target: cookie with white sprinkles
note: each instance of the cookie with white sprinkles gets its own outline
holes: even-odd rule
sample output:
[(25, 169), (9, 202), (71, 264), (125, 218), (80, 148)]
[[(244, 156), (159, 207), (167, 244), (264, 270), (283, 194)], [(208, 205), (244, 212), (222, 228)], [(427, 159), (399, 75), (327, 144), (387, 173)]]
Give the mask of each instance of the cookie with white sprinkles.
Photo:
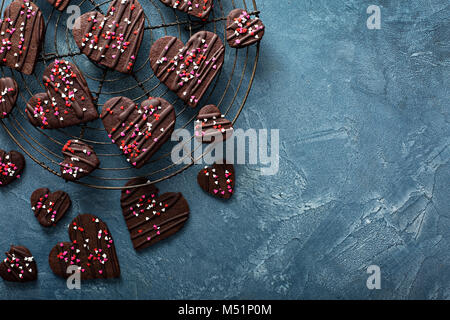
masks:
[(0, 187), (3, 187), (9, 184), (15, 180), (20, 178), (22, 173), (25, 166), (25, 160), (24, 156), (20, 153), (13, 150), (8, 153), (0, 148)]
[(90, 174), (93, 171), (99, 166), (100, 162), (93, 148), (87, 144), (81, 141), (77, 140), (70, 140), (63, 146), (62, 152), (64, 159), (60, 164), (61, 177), (68, 181), (75, 181)]
[(30, 200), (33, 212), (34, 212), (35, 216), (40, 224), (45, 227), (49, 227), (55, 225), (65, 214), (71, 205), (71, 200), (69, 196), (66, 192), (62, 191), (58, 191), (52, 192), (47, 188), (39, 188), (32, 193)]
[(213, 0), (159, 0), (164, 4), (169, 7), (176, 9), (203, 20), (206, 20), (212, 10), (213, 4)]
[(94, 104), (93, 98), (86, 81), (80, 70), (71, 62), (64, 60), (56, 60), (45, 69), (43, 77), (43, 83), (47, 92), (38, 93), (31, 97), (26, 106), (26, 112), (28, 119), (34, 126), (46, 129), (63, 128), (88, 122), (98, 118), (97, 108)]
[(6, 118), (12, 110), (15, 105), (17, 99), (18, 91), (18, 86), (15, 80), (9, 77), (0, 78), (0, 119)]
[(218, 141), (223, 141), (229, 138), (233, 135), (233, 129), (232, 124), (220, 111), (217, 106), (213, 105), (207, 105), (200, 110), (195, 123), (195, 134), (196, 138), (204, 143), (208, 143)]
[(44, 40), (45, 30), (45, 25), (42, 13), (38, 6), (29, 0), (15, 0), (6, 7), (3, 15), (3, 19), (0, 20), (0, 65), (4, 65), (28, 75), (32, 74)]
[(233, 48), (241, 48), (249, 46), (260, 41), (264, 35), (265, 30), (265, 26), (259, 18), (252, 18), (246, 10), (240, 9), (233, 9), (229, 14), (227, 18), (226, 35), (229, 46)]
[(37, 279), (37, 266), (34, 258), (31, 253), (26, 247), (22, 246), (11, 246), (9, 252), (6, 252), (6, 257), (0, 265), (0, 275), (5, 281), (14, 282), (26, 282), (33, 281)]

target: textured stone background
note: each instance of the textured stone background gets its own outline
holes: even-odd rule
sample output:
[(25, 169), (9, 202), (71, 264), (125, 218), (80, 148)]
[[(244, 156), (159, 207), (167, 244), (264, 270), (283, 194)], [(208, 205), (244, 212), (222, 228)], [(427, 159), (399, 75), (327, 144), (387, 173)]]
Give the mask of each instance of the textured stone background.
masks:
[[(11, 284), (0, 281), (0, 297), (4, 299), (21, 298), (91, 299), (104, 298), (341, 298), (450, 298), (450, 129), (449, 125), (450, 7), (445, 0), (377, 1), (346, 0), (286, 1), (258, 0), (258, 8), (267, 27), (254, 87), (237, 126), (243, 128), (280, 128), (280, 172), (272, 177), (261, 177), (256, 166), (237, 166), (237, 195), (229, 202), (219, 201), (204, 195), (195, 184), (196, 167), (158, 186), (163, 191), (183, 191), (191, 207), (191, 219), (179, 235), (139, 254), (133, 250), (118, 204), (119, 192), (91, 190), (77, 185), (67, 185), (28, 159), (26, 171), (21, 181), (0, 190), (0, 250), (7, 250), (11, 243), (26, 245), (37, 258), (40, 279), (34, 284)], [(115, 239), (123, 275), (119, 280), (83, 282), (81, 291), (67, 291), (64, 281), (51, 274), (47, 261), (48, 252), (57, 241), (67, 240), (66, 224), (79, 212), (95, 213), (107, 222)], [(61, 224), (50, 230), (42, 229), (32, 215), (29, 203), (30, 192), (41, 186), (64, 189), (70, 193), (75, 205)], [(371, 3), (382, 7), (382, 29), (375, 31), (366, 29), (366, 9)], [(372, 264), (380, 265), (382, 273), (382, 290), (371, 291), (366, 288), (366, 268)], [(0, 133), (0, 147), (5, 149), (17, 148), (2, 129)], [(42, 8), (46, 1), (37, 1)]]

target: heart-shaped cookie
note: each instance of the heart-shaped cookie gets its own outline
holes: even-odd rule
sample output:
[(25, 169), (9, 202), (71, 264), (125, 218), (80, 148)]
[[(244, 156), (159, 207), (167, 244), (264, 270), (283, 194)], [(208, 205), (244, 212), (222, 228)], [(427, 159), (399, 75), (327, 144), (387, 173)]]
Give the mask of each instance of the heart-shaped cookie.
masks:
[(74, 219), (69, 225), (68, 229), (71, 242), (62, 242), (53, 247), (49, 255), (49, 264), (52, 270), (55, 274), (64, 278), (68, 278), (72, 273), (67, 273), (68, 266), (77, 266), (82, 279), (107, 278), (116, 278), (120, 276), (120, 267), (112, 236), (106, 224), (96, 216), (89, 214), (81, 214)]
[(216, 163), (212, 166), (207, 166), (198, 173), (197, 180), (200, 187), (205, 191), (214, 196), (225, 199), (229, 199), (232, 195), (234, 191), (235, 181), (235, 172), (233, 164), (226, 164), (224, 159), (223, 164)]
[(64, 11), (67, 7), (70, 2), (70, 0), (48, 0), (48, 2), (58, 10), (60, 11)]
[(225, 48), (218, 35), (207, 31), (200, 31), (193, 35), (185, 45), (176, 37), (168, 36), (159, 39), (152, 45), (150, 53), (150, 64), (155, 74), (169, 89), (173, 91), (187, 104), (192, 107), (196, 107), (200, 100), (215, 77), (219, 72), (223, 64)]
[(45, 227), (49, 227), (56, 224), (65, 214), (71, 205), (71, 200), (69, 196), (66, 192), (60, 191), (55, 191), (52, 194), (48, 188), (39, 188), (32, 193), (30, 201), (35, 216), (40, 224)]
[(90, 174), (93, 171), (99, 166), (100, 162), (93, 148), (87, 144), (81, 141), (77, 140), (70, 140), (63, 146), (62, 153), (65, 159), (60, 164), (61, 177), (68, 181), (75, 181)]
[(205, 143), (210, 143), (216, 141), (223, 141), (227, 139), (233, 135), (233, 129), (231, 121), (225, 118), (225, 117), (215, 105), (207, 105), (200, 110), (196, 121), (194, 130), (196, 138), (201, 141)]
[(38, 6), (34, 3), (28, 0), (14, 0), (5, 10), (1, 21), (0, 30), (0, 37), (1, 41), (0, 46), (0, 64), (4, 65), (28, 75), (32, 73), (44, 40), (45, 28), (44, 20), (41, 12)]
[(265, 27), (261, 20), (257, 18), (252, 19), (246, 10), (240, 9), (233, 9), (229, 14), (227, 18), (227, 22), (226, 31), (227, 41), (230, 47), (237, 48), (242, 48), (253, 44), (260, 41), (264, 35)]
[(73, 30), (73, 34), (75, 41), (80, 49), (87, 57), (93, 61), (109, 68), (124, 73), (130, 73), (134, 67), (144, 32), (145, 16), (143, 10), (140, 4), (137, 0), (114, 0), (109, 7), (106, 17), (100, 13), (96, 11), (85, 13), (76, 20)]
[(0, 275), (5, 281), (16, 282), (26, 282), (33, 281), (37, 279), (37, 266), (31, 253), (26, 247), (20, 246), (11, 246), (9, 252), (6, 252), (6, 257), (0, 265)]
[(24, 156), (20, 153), (16, 151), (11, 151), (7, 153), (3, 150), (0, 149), (0, 187), (4, 187), (13, 181), (20, 178), (20, 176), (25, 166), (25, 160)]
[(212, 9), (213, 5), (213, 0), (159, 0), (165, 5), (189, 14), (196, 17), (200, 18), (203, 20), (207, 19)]
[(92, 96), (85, 79), (80, 71), (73, 63), (63, 60), (56, 60), (45, 69), (43, 77), (43, 82), (46, 88), (46, 92), (37, 94), (31, 97), (26, 106), (26, 113), (30, 122), (35, 126), (45, 129), (62, 128), (88, 122), (98, 118), (98, 114)]
[(140, 187), (129, 189), (123, 189), (121, 197), (121, 204), (123, 213), (131, 238), (133, 245), (136, 250), (143, 249), (171, 236), (180, 230), (189, 218), (189, 207), (187, 202), (181, 193), (175, 193), (171, 192), (158, 196), (158, 189), (153, 185), (149, 184), (145, 178), (137, 178), (129, 181), (124, 187), (140, 185), (146, 185)]
[(18, 86), (15, 80), (9, 77), (0, 79), (0, 119), (6, 118), (12, 110), (15, 105), (17, 99), (18, 91)]
[(127, 158), (127, 161), (137, 168), (142, 167), (151, 157), (170, 137), (174, 129), (176, 117), (174, 108), (170, 103), (161, 98), (150, 98), (142, 102), (139, 108), (131, 99), (124, 97), (116, 97), (109, 100), (104, 104), (101, 115), (102, 120), (105, 128), (113, 142), (120, 148)]

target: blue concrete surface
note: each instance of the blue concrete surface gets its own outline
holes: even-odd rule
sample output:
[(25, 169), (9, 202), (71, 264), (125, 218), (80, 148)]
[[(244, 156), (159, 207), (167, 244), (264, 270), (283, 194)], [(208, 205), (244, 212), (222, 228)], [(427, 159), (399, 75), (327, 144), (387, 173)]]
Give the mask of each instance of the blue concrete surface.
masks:
[[(158, 184), (161, 191), (182, 191), (191, 206), (191, 220), (178, 235), (140, 253), (133, 251), (118, 203), (119, 192), (93, 190), (78, 185), (66, 184), (27, 158), (27, 167), (22, 180), (0, 190), (0, 250), (7, 250), (11, 243), (27, 245), (38, 261), (39, 280), (31, 284), (11, 284), (0, 281), (0, 299), (103, 299), (230, 298), (321, 299), (378, 298), (423, 299), (450, 298), (450, 130), (449, 121), (450, 13), (448, 1), (440, 0), (418, 1), (351, 0), (283, 1), (257, 0), (266, 29), (254, 85), (245, 108), (236, 124), (240, 128), (280, 128), (280, 169), (277, 175), (268, 177), (260, 176), (258, 166), (237, 165), (237, 192), (230, 202), (222, 202), (207, 196), (197, 187), (195, 179), (198, 168), (192, 168), (168, 181)], [(81, 290), (68, 291), (64, 281), (53, 275), (47, 263), (48, 253), (57, 241), (68, 240), (66, 226), (77, 213), (95, 213), (108, 224), (115, 240), (122, 271), (122, 277), (116, 280), (83, 282)], [(74, 204), (71, 210), (59, 225), (49, 230), (41, 228), (30, 211), (29, 196), (34, 189), (44, 186), (69, 192)], [(381, 30), (367, 30), (367, 7), (372, 4), (381, 6)], [(381, 267), (381, 290), (367, 290), (367, 267), (374, 264)], [(0, 128), (0, 148), (17, 149), (4, 130)], [(43, 8), (47, 1), (36, 1)]]

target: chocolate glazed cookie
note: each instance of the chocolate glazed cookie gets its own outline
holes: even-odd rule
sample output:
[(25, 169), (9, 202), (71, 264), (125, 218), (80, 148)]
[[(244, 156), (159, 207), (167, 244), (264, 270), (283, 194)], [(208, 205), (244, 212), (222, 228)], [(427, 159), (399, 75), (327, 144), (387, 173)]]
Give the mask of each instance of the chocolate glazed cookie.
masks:
[(230, 47), (237, 48), (242, 48), (253, 44), (260, 41), (264, 35), (265, 27), (261, 20), (257, 18), (252, 19), (246, 10), (240, 9), (233, 9), (229, 14), (227, 18), (227, 24), (226, 31), (227, 41)]
[(20, 153), (14, 150), (7, 153), (4, 150), (0, 149), (0, 187), (4, 187), (15, 180), (20, 178), (22, 172), (25, 166), (25, 160), (24, 156)]
[(187, 104), (192, 107), (196, 107), (200, 100), (215, 77), (219, 72), (223, 65), (225, 48), (221, 40), (216, 34), (206, 31), (200, 31), (193, 35), (185, 45), (176, 37), (168, 36), (159, 39), (152, 45), (150, 53), (150, 64), (155, 74), (169, 89), (173, 91)]
[(84, 14), (75, 21), (75, 26), (73, 30), (73, 35), (76, 43), (82, 52), (91, 60), (104, 66), (118, 71), (124, 73), (129, 73), (132, 71), (141, 43), (144, 31), (145, 19), (144, 13), (140, 3), (136, 0), (114, 0), (109, 7), (106, 17), (96, 11), (92, 11)]
[(62, 242), (53, 247), (49, 255), (49, 264), (54, 274), (67, 279), (73, 272), (67, 272), (68, 266), (74, 266), (80, 273), (81, 279), (108, 278), (116, 278), (120, 276), (120, 267), (112, 236), (106, 224), (96, 216), (89, 214), (81, 214), (74, 219), (69, 225), (68, 230), (71, 242)]
[(18, 86), (15, 80), (9, 77), (0, 79), (0, 119), (6, 118), (12, 110), (15, 105), (17, 99), (18, 91)]
[(235, 172), (233, 164), (226, 164), (224, 159), (222, 164), (216, 163), (212, 166), (207, 166), (198, 173), (197, 180), (199, 185), (203, 190), (212, 195), (224, 199), (230, 199), (234, 191), (235, 183)]
[(123, 189), (121, 197), (121, 204), (123, 213), (130, 235), (134, 248), (139, 250), (150, 246), (177, 233), (184, 225), (189, 217), (189, 207), (187, 202), (181, 193), (175, 193), (171, 192), (158, 196), (158, 190), (154, 185), (150, 185), (146, 179), (142, 178), (130, 180), (125, 186), (132, 186), (143, 185), (143, 186), (131, 189)]
[(4, 65), (28, 75), (32, 74), (44, 39), (45, 29), (45, 24), (40, 10), (38, 6), (29, 0), (15, 0), (5, 9), (0, 28), (1, 31), (0, 36), (1, 41), (0, 46), (0, 64)]
[(26, 247), (20, 246), (11, 246), (9, 252), (6, 252), (6, 257), (0, 265), (0, 275), (5, 281), (16, 282), (26, 282), (33, 281), (37, 279), (37, 266), (31, 253)]
[(63, 146), (62, 153), (64, 157), (64, 161), (60, 165), (61, 174), (63, 179), (70, 181), (74, 181), (79, 179), (88, 175), (93, 171), (99, 166), (100, 162), (93, 148), (85, 143), (81, 141), (77, 140), (70, 140)]
[(30, 201), (35, 216), (40, 224), (45, 227), (49, 227), (56, 224), (65, 214), (71, 205), (71, 200), (68, 194), (62, 191), (58, 191), (51, 193), (48, 188), (39, 188), (32, 193)]
[(175, 111), (172, 105), (162, 98), (150, 98), (142, 102), (139, 108), (131, 99), (124, 97), (117, 97), (109, 100), (104, 104), (101, 117), (105, 128), (113, 142), (118, 146), (127, 158), (127, 161), (137, 168), (141, 168), (152, 156), (170, 137), (174, 129), (176, 118)]

